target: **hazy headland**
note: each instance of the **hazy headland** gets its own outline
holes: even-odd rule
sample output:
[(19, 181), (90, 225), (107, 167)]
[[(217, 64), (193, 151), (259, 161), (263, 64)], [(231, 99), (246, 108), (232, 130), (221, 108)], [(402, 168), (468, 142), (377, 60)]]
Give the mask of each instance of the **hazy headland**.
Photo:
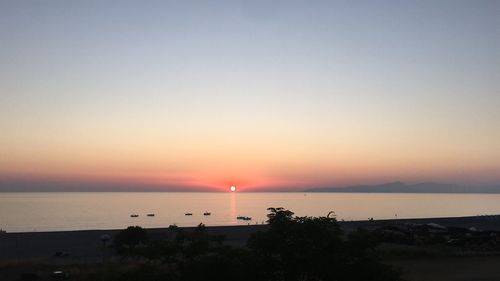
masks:
[(427, 182), (412, 184), (407, 184), (399, 181), (397, 182), (392, 182), (383, 184), (371, 185), (357, 185), (341, 187), (323, 187), (307, 189), (304, 191), (311, 192), (362, 192), (385, 193), (500, 193), (500, 184), (450, 184)]

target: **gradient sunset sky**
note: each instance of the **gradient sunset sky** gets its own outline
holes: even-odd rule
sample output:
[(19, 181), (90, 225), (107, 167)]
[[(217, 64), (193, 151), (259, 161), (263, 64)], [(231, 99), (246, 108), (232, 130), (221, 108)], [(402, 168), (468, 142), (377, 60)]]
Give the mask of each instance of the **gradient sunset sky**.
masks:
[(438, 1), (0, 1), (0, 178), (4, 184), (28, 183), (34, 190), (56, 183), (71, 186), (135, 186), (139, 188), (222, 190), (233, 184), (244, 190), (301, 189), (311, 187), (377, 183), (398, 180), (409, 182), (430, 181), (453, 183), (500, 183), (500, 1)]

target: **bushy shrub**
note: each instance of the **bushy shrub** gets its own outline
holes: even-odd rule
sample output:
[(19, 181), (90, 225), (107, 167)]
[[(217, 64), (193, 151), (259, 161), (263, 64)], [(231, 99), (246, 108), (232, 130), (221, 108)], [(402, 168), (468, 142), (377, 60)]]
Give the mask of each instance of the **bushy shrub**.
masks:
[(114, 238), (114, 245), (118, 252), (123, 253), (135, 249), (139, 245), (144, 243), (149, 240), (147, 231), (139, 226), (129, 226), (128, 228), (118, 233)]

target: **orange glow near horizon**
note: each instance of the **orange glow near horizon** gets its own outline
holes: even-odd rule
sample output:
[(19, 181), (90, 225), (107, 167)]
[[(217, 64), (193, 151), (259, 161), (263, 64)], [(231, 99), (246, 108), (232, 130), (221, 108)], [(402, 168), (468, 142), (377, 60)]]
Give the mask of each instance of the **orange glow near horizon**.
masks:
[[(230, 119), (208, 117), (196, 119), (200, 123), (174, 127), (171, 131), (155, 130), (163, 124), (160, 119), (152, 123), (147, 120), (138, 120), (136, 126), (132, 129), (115, 120), (104, 118), (91, 124), (77, 120), (64, 130), (54, 130), (50, 137), (36, 127), (20, 132), (8, 127), (0, 140), (0, 179), (23, 180), (33, 182), (67, 182), (86, 183), (90, 182), (120, 185), (127, 184), (144, 185), (151, 189), (170, 187), (226, 192), (230, 185), (238, 186), (238, 192), (281, 189), (301, 189), (310, 187), (381, 183), (398, 180), (409, 182), (427, 181), (450, 182), (499, 182), (500, 177), (497, 172), (500, 167), (500, 142), (495, 142), (500, 136), (492, 131), (491, 136), (474, 135), (469, 136), (459, 130), (453, 132), (442, 130), (430, 123), (428, 127), (414, 126), (411, 130), (405, 125), (375, 130), (368, 121), (364, 126), (348, 122), (336, 126), (336, 130), (329, 130), (327, 125), (315, 127), (302, 120), (258, 120), (259, 127), (234, 113)], [(94, 135), (82, 137), (80, 132), (91, 125)], [(195, 117), (184, 116), (178, 120), (191, 120)]]
[[(365, 139), (361, 133), (344, 128), (343, 135), (318, 132), (312, 133), (296, 132), (284, 125), (274, 131), (265, 127), (254, 127), (255, 134), (251, 135), (244, 130), (234, 130), (231, 136), (223, 130), (203, 133), (194, 129), (174, 138), (170, 138), (158, 132), (150, 132), (143, 127), (134, 131), (140, 137), (135, 137), (129, 133), (106, 131), (102, 122), (95, 127), (103, 126), (94, 138), (76, 139), (77, 132), (68, 131), (63, 135), (52, 135), (58, 142), (43, 139), (34, 133), (14, 138), (3, 137), (0, 141), (0, 179), (6, 178), (31, 181), (92, 182), (145, 185), (159, 188), (163, 186), (190, 187), (206, 190), (227, 191), (228, 186), (235, 185), (242, 192), (254, 190), (293, 189), (322, 186), (334, 186), (388, 182), (398, 180), (409, 182), (428, 181), (450, 182), (465, 181), (500, 181), (497, 171), (500, 166), (500, 147), (498, 143), (493, 143), (494, 137), (472, 144), (470, 138), (455, 136), (442, 136), (440, 141), (433, 142), (422, 137), (407, 139), (401, 137), (388, 139), (372, 133), (367, 128)], [(400, 132), (397, 136), (404, 136), (405, 132)]]

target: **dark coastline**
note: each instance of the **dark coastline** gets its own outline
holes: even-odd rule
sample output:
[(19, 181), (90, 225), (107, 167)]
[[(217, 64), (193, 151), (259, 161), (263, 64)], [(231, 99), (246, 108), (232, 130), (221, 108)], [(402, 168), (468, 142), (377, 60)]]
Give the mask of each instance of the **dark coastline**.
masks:
[[(121, 230), (85, 230), (67, 231), (6, 233), (0, 234), (0, 261), (11, 260), (40, 259), (61, 260), (53, 256), (57, 251), (71, 254), (65, 260), (73, 262), (96, 262), (102, 257), (102, 244), (100, 237), (105, 234), (112, 236)], [(366, 221), (339, 221), (341, 226), (345, 232), (349, 232), (360, 227), (371, 229), (386, 225), (421, 224), (434, 223), (449, 227), (474, 228), (481, 230), (495, 230), (500, 231), (500, 215), (482, 216), (435, 218), (400, 219)], [(227, 244), (238, 247), (244, 246), (248, 238), (252, 233), (267, 229), (268, 225), (249, 225), (247, 226), (214, 226), (208, 227), (208, 231), (212, 234), (225, 236)], [(160, 239), (171, 234), (172, 230), (165, 228), (148, 229), (149, 236), (154, 239)], [(190, 231), (194, 227), (184, 227), (185, 231)]]

